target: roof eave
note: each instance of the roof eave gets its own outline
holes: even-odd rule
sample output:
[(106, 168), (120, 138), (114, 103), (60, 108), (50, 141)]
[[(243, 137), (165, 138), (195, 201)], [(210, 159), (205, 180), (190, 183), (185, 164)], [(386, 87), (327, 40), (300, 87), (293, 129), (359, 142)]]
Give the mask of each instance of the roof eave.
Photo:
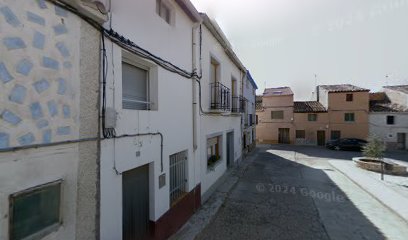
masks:
[(214, 36), (224, 49), (224, 50), (227, 55), (231, 60), (241, 71), (246, 72), (246, 68), (240, 60), (232, 49), (231, 45), (218, 25), (209, 18), (207, 14), (204, 13), (200, 13), (201, 16), (203, 20), (203, 23), (207, 28), (213, 36)]
[(174, 0), (193, 22), (198, 23), (202, 22), (202, 18), (200, 14), (196, 9), (192, 3), (188, 0)]

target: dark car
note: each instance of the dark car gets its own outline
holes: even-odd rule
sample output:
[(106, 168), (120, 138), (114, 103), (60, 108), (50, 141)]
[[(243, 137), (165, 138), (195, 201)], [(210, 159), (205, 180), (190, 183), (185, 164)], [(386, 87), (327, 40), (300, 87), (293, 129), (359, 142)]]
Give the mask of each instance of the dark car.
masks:
[(351, 138), (343, 138), (341, 139), (331, 140), (326, 143), (326, 147), (330, 149), (339, 150), (350, 150), (361, 151), (363, 146), (368, 143), (367, 142), (367, 141), (361, 139)]

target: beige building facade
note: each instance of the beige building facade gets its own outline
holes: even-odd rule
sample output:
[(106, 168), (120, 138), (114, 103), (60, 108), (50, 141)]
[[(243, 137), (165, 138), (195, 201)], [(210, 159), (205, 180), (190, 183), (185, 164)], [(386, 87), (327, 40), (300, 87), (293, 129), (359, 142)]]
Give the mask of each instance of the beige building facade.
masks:
[(322, 85), (317, 87), (317, 101), (297, 102), (293, 100), (294, 95), (289, 87), (266, 89), (262, 97), (262, 103), (258, 102), (257, 115), (258, 120), (257, 129), (257, 141), (260, 143), (279, 143), (309, 145), (324, 145), (329, 139), (346, 138), (353, 138), (366, 139), (368, 135), (369, 92), (369, 90), (346, 84), (341, 85)]
[(294, 143), (294, 139), (293, 137), (295, 132), (294, 127), (294, 104), (293, 97), (294, 95), (292, 91), (289, 87), (282, 87), (280, 88), (273, 88), (265, 89), (262, 99), (262, 103), (261, 107), (258, 107), (256, 114), (257, 114), (258, 122), (256, 129), (257, 135), (257, 141), (260, 143), (268, 143), (272, 144), (281, 143)]

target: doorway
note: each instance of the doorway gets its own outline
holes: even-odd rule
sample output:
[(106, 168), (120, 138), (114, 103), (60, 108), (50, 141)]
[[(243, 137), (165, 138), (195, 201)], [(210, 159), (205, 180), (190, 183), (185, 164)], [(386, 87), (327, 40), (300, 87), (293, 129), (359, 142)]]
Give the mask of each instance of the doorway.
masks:
[(147, 239), (149, 234), (149, 165), (145, 165), (140, 167), (124, 172), (122, 176), (122, 220), (123, 240), (143, 239)]
[(400, 150), (405, 150), (406, 148), (406, 133), (397, 133), (397, 148)]
[(325, 144), (325, 131), (320, 130), (318, 131), (317, 132), (317, 142), (318, 146), (324, 146)]
[(289, 134), (290, 130), (289, 128), (279, 128), (278, 139), (278, 143), (283, 144), (289, 144), (290, 142), (290, 138)]
[(227, 134), (227, 145), (226, 143), (227, 151), (227, 166), (228, 168), (232, 166), (232, 164), (234, 161), (234, 132), (230, 132), (228, 133)]

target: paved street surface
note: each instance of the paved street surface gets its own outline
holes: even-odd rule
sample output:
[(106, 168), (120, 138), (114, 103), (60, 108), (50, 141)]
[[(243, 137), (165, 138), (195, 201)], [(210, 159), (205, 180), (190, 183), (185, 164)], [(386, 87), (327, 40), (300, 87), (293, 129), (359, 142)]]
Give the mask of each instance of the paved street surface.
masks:
[(216, 214), (196, 238), (199, 239), (332, 239), (408, 239), (408, 223), (392, 211), (387, 208), (329, 164), (329, 160), (338, 159), (346, 160), (360, 154), (353, 152), (332, 151), (323, 148), (274, 145), (259, 146), (257, 154), (227, 194), (223, 203)]

